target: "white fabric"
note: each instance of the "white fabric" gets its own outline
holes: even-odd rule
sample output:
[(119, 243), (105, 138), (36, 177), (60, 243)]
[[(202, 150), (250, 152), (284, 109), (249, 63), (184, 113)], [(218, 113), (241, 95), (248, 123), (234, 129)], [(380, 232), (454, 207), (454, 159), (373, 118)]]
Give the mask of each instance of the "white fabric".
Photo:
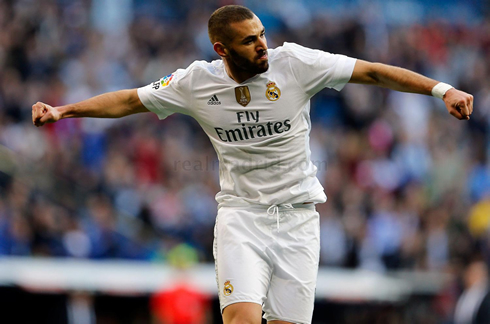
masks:
[(447, 91), (453, 88), (451, 85), (441, 82), (436, 85), (435, 85), (431, 91), (432, 95), (433, 96), (440, 99), (443, 99), (444, 96)]
[(214, 254), (221, 311), (229, 305), (240, 302), (249, 302), (263, 305), (266, 320), (280, 320), (296, 323), (311, 323), (312, 318), (319, 259), (319, 215), (312, 204), (305, 204), (298, 208), (296, 204), (293, 209), (287, 207), (275, 206), (280, 216), (281, 228), (277, 227), (276, 211), (271, 216), (265, 207), (223, 207), (219, 209), (215, 227)]
[(274, 214), (276, 215), (277, 225), (277, 230), (279, 231), (280, 224), (280, 220), (279, 207), (280, 206), (290, 209), (294, 209), (293, 208), (292, 204), (283, 204), (279, 205), (271, 205), (267, 210), (267, 214), (273, 216)]
[[(269, 70), (242, 83), (238, 84), (228, 76), (222, 60), (210, 62), (196, 61), (186, 69), (181, 69), (159, 81), (138, 89), (138, 94), (145, 107), (157, 114), (161, 120), (176, 112), (189, 115), (197, 120), (211, 140), (219, 158), (221, 191), (215, 196), (220, 206), (277, 205), (286, 203), (323, 202), (327, 199), (316, 176), (316, 168), (310, 159), (309, 136), (311, 126), (309, 113), (311, 96), (326, 87), (340, 91), (350, 78), (355, 64), (355, 59), (310, 49), (291, 43), (285, 43), (280, 47), (269, 50)], [(235, 96), (235, 87), (248, 86), (251, 100), (245, 107), (239, 104)], [(280, 97), (274, 101), (267, 98), (266, 91), (271, 80), (280, 91)]]
[(468, 289), (464, 291), (458, 300), (455, 308), (454, 323), (457, 324), (469, 324), (473, 322), (480, 306), (488, 291), (488, 286), (485, 284), (481, 284), (479, 283)]

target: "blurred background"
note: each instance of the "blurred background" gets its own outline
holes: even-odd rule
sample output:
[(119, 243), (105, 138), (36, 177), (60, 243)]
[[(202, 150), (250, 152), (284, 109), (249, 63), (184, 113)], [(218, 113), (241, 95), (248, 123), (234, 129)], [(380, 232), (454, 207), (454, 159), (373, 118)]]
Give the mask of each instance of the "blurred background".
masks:
[(480, 306), (463, 298), (476, 287), (481, 300), (486, 301), (486, 266), (490, 261), (490, 171), (489, 167), (490, 79), (490, 4), (483, 0), (330, 0), (244, 1), (76, 0), (0, 0), (0, 281), (1, 323), (220, 323), (212, 254), (213, 229), (217, 206), (213, 196), (219, 191), (218, 166), (214, 150), (196, 122), (186, 116), (174, 115), (161, 122), (151, 113), (116, 120), (71, 119), (37, 128), (31, 124), (31, 105), (40, 100), (55, 106), (79, 101), (104, 92), (144, 86), (196, 60), (217, 60), (207, 36), (207, 19), (218, 6), (234, 3), (246, 5), (256, 13), (266, 27), (269, 47), (276, 47), (286, 41), (362, 59), (401, 66), (448, 83), (475, 96), (474, 113), (469, 121), (459, 121), (448, 114), (441, 100), (361, 85), (347, 85), (341, 93), (325, 89), (312, 99), (312, 157), (329, 199), (327, 203), (316, 206), (321, 215), (321, 267), (314, 323), (467, 323)]

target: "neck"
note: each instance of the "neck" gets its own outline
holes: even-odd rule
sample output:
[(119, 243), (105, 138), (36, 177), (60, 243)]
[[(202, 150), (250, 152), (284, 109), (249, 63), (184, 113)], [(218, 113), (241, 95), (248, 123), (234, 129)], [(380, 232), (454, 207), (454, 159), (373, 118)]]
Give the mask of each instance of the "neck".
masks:
[(224, 59), (224, 63), (226, 72), (231, 79), (238, 83), (241, 83), (255, 76), (257, 74), (255, 73), (251, 73), (243, 70), (237, 67), (233, 64), (228, 62), (228, 60)]

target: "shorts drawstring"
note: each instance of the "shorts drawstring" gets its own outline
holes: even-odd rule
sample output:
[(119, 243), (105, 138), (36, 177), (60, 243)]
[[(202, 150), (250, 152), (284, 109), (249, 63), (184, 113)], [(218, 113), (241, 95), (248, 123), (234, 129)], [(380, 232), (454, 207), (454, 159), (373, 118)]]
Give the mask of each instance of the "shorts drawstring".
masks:
[(267, 210), (267, 214), (271, 216), (274, 216), (272, 215), (276, 214), (277, 227), (277, 231), (279, 231), (280, 216), (279, 211), (279, 207), (283, 207), (286, 208), (291, 209), (295, 208), (291, 205), (293, 204), (278, 204), (280, 205), (272, 204)]

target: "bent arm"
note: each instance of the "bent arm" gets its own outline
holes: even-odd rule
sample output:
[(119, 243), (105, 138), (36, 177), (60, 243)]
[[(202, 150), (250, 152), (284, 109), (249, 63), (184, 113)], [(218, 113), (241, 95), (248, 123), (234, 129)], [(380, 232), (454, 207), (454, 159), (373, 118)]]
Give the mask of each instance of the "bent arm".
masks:
[[(419, 94), (432, 95), (432, 90), (439, 82), (412, 71), (397, 67), (379, 63), (373, 63), (361, 60), (357, 60), (349, 83), (353, 83), (373, 85), (399, 91)], [(473, 110), (473, 96), (464, 92), (452, 88), (442, 97), (447, 109), (450, 114), (459, 119), (468, 119)]]
[(102, 94), (80, 102), (57, 107), (52, 107), (43, 103), (39, 102), (32, 106), (32, 110), (33, 124), (40, 127), (46, 123), (52, 123), (64, 118), (90, 117), (103, 118), (117, 118), (137, 113), (148, 112), (147, 108), (141, 103), (136, 89), (123, 90)]

